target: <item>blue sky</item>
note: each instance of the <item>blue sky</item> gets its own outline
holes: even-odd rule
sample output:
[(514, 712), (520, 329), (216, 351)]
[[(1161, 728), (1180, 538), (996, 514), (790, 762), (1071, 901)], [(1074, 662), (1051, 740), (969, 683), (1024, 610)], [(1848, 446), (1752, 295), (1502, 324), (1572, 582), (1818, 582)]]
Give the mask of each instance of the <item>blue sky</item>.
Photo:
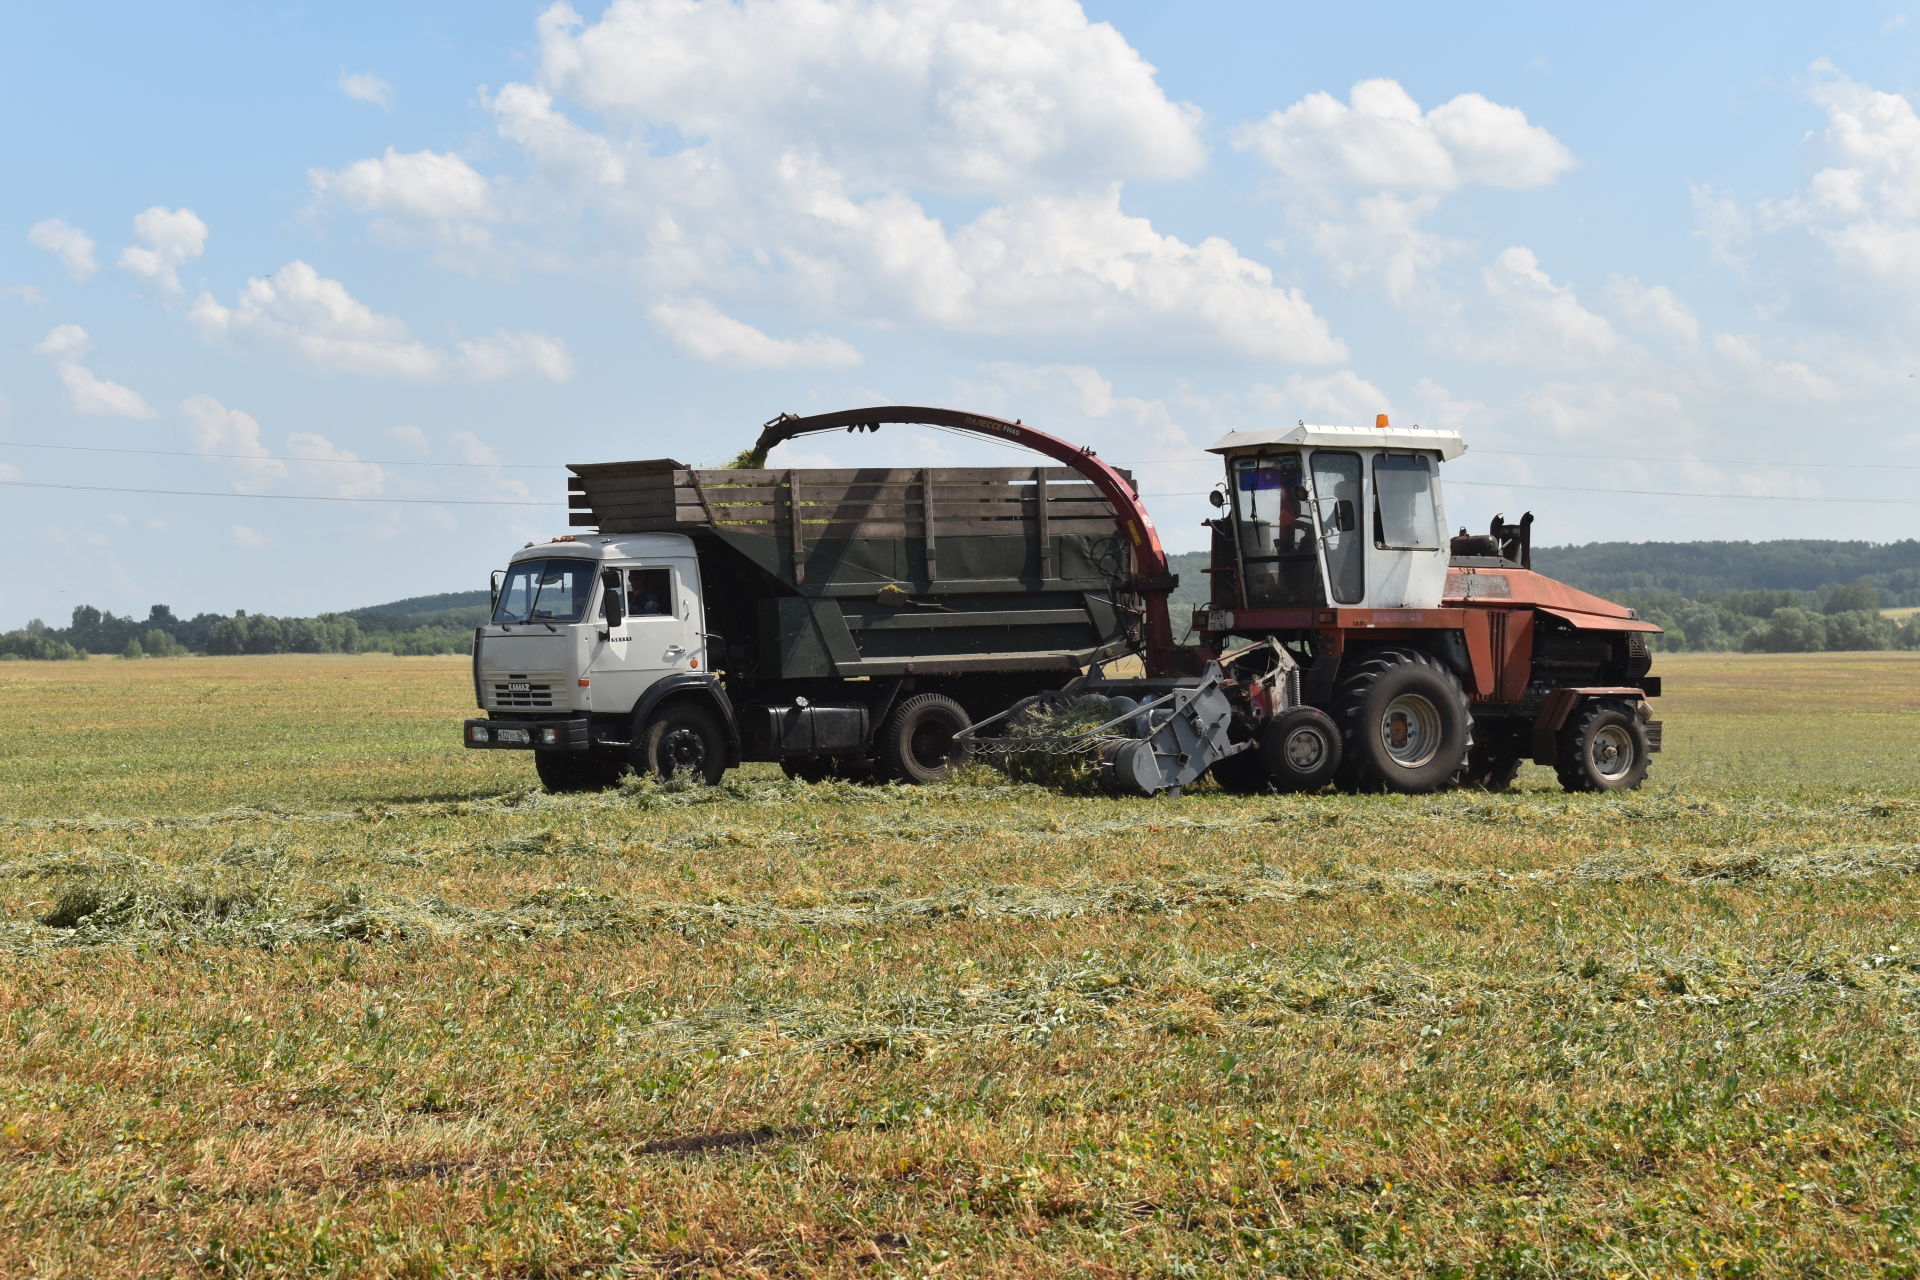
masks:
[[(1448, 474), (1454, 523), (1533, 508), (1542, 540), (1915, 536), (1919, 529), (1920, 96), (1917, 25), (1898, 6), (1384, 6), (639, 1), (621, 4), (46, 6), (11, 11), (0, 46), (7, 182), (0, 190), (0, 482), (0, 527), (19, 551), (0, 626), (100, 607), (306, 613), (476, 585), (520, 541), (565, 529), (561, 463), (663, 455), (717, 464), (774, 414), (879, 402), (941, 403), (1024, 417), (1136, 468), (1167, 542), (1197, 549), (1212, 465), (1198, 454), (1221, 431), (1273, 421), (1399, 421), (1460, 428), (1471, 450)], [(1010, 463), (991, 447), (906, 430), (796, 449), (789, 462)]]

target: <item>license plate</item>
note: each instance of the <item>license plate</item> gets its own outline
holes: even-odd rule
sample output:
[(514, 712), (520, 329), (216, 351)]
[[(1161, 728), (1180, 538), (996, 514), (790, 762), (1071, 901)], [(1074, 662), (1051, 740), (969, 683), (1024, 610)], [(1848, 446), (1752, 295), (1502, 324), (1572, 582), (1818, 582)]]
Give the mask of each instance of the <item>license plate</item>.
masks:
[(531, 688), (531, 684), (526, 682), (510, 682), (505, 685), (507, 692), (530, 692)]
[(530, 730), (523, 728), (501, 728), (496, 731), (496, 740), (503, 743), (529, 744), (531, 740)]

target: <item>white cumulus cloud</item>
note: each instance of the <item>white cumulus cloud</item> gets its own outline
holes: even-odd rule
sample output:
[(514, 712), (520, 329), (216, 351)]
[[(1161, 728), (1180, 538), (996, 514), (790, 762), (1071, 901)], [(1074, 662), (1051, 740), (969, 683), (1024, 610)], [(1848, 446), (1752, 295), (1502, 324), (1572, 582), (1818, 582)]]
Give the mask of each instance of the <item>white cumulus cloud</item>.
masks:
[(56, 256), (73, 279), (83, 281), (96, 272), (99, 267), (94, 257), (95, 242), (83, 231), (60, 217), (44, 219), (29, 229), (28, 238), (31, 244)]
[(496, 216), (489, 181), (457, 154), (430, 151), (400, 153), (389, 147), (383, 156), (360, 160), (337, 172), (316, 168), (308, 171), (309, 182), (317, 192), (336, 194), (348, 207), (360, 213), (396, 215), (429, 221), (484, 220)]
[(615, 0), (597, 22), (586, 22), (564, 2), (550, 7), (539, 21), (541, 85), (599, 112), (671, 125), (684, 136), (775, 154), (799, 147), (857, 178), (875, 176), (948, 190), (1001, 191), (1037, 182), (1188, 176), (1205, 163), (1198, 109), (1170, 101), (1156, 83), (1153, 69), (1110, 24), (1090, 22), (1075, 0), (873, 0), (836, 4), (799, 0), (689, 4), (679, 0)]
[(1609, 279), (1606, 296), (1615, 313), (1630, 324), (1652, 335), (1691, 345), (1699, 339), (1699, 323), (1693, 312), (1667, 286), (1645, 286), (1637, 277), (1615, 275)]
[(777, 339), (745, 322), (729, 316), (708, 300), (697, 298), (662, 299), (648, 310), (654, 325), (677, 350), (703, 362), (740, 369), (849, 368), (862, 362), (858, 350), (840, 339), (817, 333), (798, 339)]
[(457, 378), (485, 381), (521, 375), (564, 382), (574, 370), (562, 340), (539, 333), (501, 331), (459, 343), (452, 351), (415, 340), (404, 320), (380, 313), (353, 297), (342, 283), (322, 275), (307, 263), (295, 260), (270, 277), (250, 279), (231, 308), (204, 292), (190, 310), (190, 319), (208, 336), (258, 343), (293, 351), (318, 368), (378, 376), (426, 380)]
[(74, 412), (85, 415), (144, 419), (154, 417), (156, 412), (141, 395), (129, 388), (98, 375), (80, 362), (92, 349), (91, 337), (83, 327), (71, 324), (55, 326), (34, 348), (37, 353), (49, 359), (67, 392), (69, 405)]
[(1522, 110), (1494, 103), (1478, 93), (1462, 94), (1426, 112), (1400, 84), (1387, 78), (1356, 83), (1346, 104), (1324, 92), (1311, 94), (1294, 105), (1235, 131), (1234, 144), (1260, 158), (1291, 181), (1316, 188), (1446, 192), (1470, 183), (1509, 188), (1547, 186), (1575, 163), (1571, 152), (1545, 128), (1530, 123)]
[(169, 292), (180, 292), (179, 267), (203, 255), (208, 229), (206, 224), (191, 210), (153, 206), (136, 215), (134, 223), (135, 244), (124, 249), (117, 263), (121, 268), (156, 283)]
[(232, 544), (240, 548), (250, 550), (262, 549), (271, 545), (272, 540), (269, 536), (243, 524), (235, 523), (230, 526), (229, 537)]
[(269, 456), (271, 452), (262, 441), (259, 423), (248, 414), (227, 407), (210, 395), (197, 394), (182, 402), (178, 411), (193, 444), (199, 452), (220, 455), (236, 490), (243, 492), (261, 492), (271, 488), (288, 475), (287, 465)]
[(382, 77), (373, 71), (349, 72), (342, 70), (337, 83), (338, 90), (347, 98), (387, 109), (391, 107), (393, 96), (392, 86)]

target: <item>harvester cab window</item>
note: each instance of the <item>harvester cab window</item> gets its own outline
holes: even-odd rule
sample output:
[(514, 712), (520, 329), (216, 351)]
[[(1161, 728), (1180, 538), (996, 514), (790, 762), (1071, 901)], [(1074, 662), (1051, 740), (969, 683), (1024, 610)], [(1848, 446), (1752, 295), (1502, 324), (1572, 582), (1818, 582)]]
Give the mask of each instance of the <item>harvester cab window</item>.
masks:
[(1319, 604), (1315, 551), (1316, 528), (1310, 508), (1301, 501), (1307, 492), (1301, 458), (1297, 452), (1235, 459), (1233, 463), (1235, 510), (1240, 562), (1243, 567), (1245, 596), (1250, 607)]
[(508, 569), (492, 619), (493, 623), (508, 624), (577, 622), (584, 616), (595, 582), (595, 562), (578, 558), (555, 558), (517, 562)]
[(1389, 549), (1434, 550), (1441, 546), (1433, 483), (1433, 463), (1430, 457), (1420, 454), (1382, 454), (1374, 462), (1376, 504), (1374, 533), (1376, 546)]
[(672, 611), (672, 593), (671, 570), (665, 567), (630, 569), (626, 575), (628, 612), (629, 617), (669, 616)]
[(1364, 572), (1363, 549), (1357, 514), (1361, 509), (1362, 466), (1359, 454), (1345, 451), (1315, 450), (1312, 454), (1312, 471), (1317, 510), (1324, 533), (1324, 547), (1329, 594), (1335, 604), (1358, 604), (1364, 597)]

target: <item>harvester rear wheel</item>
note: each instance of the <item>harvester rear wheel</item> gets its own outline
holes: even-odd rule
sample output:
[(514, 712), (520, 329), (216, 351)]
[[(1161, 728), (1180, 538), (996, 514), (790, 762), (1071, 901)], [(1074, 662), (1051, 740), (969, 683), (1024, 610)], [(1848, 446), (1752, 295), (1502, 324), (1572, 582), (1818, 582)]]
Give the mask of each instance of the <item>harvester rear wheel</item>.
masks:
[(951, 769), (966, 764), (971, 757), (971, 749), (965, 742), (955, 741), (954, 735), (970, 726), (972, 720), (958, 702), (941, 694), (927, 693), (912, 696), (899, 703), (885, 721), (877, 745), (880, 770), (888, 778), (915, 784), (928, 784), (943, 780)]
[(1333, 780), (1341, 765), (1343, 748), (1340, 731), (1333, 720), (1324, 712), (1314, 707), (1296, 707), (1267, 722), (1261, 729), (1259, 752), (1267, 776), (1275, 790), (1283, 792), (1306, 792), (1318, 790)]
[(1332, 714), (1341, 731), (1344, 748), (1341, 784), (1355, 790), (1385, 790), (1408, 794), (1426, 794), (1454, 785), (1464, 771), (1471, 738), (1471, 713), (1466, 696), (1455, 674), (1431, 654), (1412, 649), (1382, 649), (1366, 656), (1339, 688)]
[(1559, 733), (1556, 770), (1563, 789), (1572, 792), (1638, 789), (1646, 777), (1650, 762), (1650, 745), (1645, 728), (1631, 711), (1606, 702), (1592, 702), (1578, 709)]
[(610, 789), (618, 784), (628, 765), (619, 754), (601, 749), (591, 749), (586, 751), (552, 751), (538, 750), (534, 751), (536, 772), (542, 784), (549, 792), (562, 793)]
[(670, 701), (654, 712), (649, 720), (633, 763), (636, 771), (663, 780), (678, 776), (692, 777), (711, 785), (719, 783), (726, 769), (725, 734), (716, 713), (693, 701)]

